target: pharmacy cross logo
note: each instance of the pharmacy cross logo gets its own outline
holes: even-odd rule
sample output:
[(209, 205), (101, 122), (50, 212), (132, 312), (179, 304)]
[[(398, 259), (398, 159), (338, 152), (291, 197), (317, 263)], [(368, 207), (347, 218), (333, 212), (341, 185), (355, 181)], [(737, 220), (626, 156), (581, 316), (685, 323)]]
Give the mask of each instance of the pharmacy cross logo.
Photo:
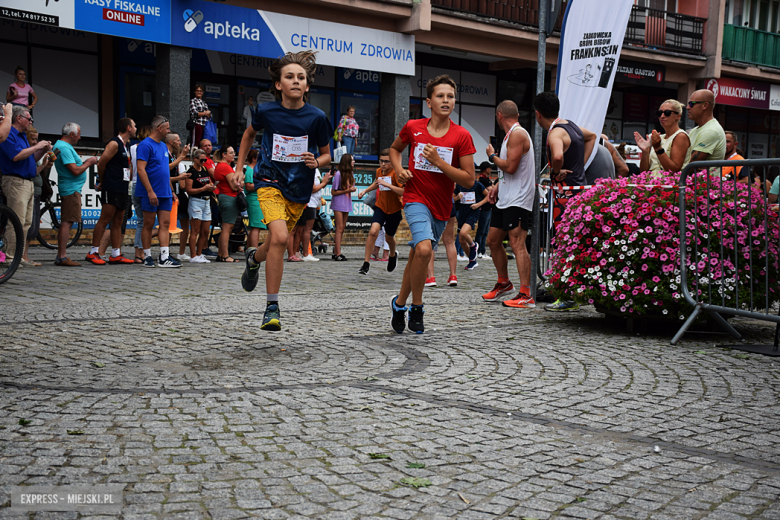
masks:
[(193, 13), (193, 11), (187, 8), (183, 13), (184, 24), (184, 28), (186, 32), (191, 33), (203, 19), (204, 15), (201, 11), (197, 11)]

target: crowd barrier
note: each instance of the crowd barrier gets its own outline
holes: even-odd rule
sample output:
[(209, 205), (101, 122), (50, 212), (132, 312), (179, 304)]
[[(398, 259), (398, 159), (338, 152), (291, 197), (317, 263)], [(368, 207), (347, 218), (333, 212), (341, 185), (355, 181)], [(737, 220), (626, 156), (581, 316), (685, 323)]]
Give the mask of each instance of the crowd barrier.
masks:
[[(736, 349), (776, 356), (780, 354), (778, 347), (778, 333), (780, 329), (780, 316), (773, 311), (769, 294), (780, 289), (770, 279), (770, 272), (777, 273), (777, 239), (775, 235), (777, 212), (770, 209), (766, 191), (766, 174), (769, 167), (780, 165), (780, 159), (752, 159), (754, 160), (696, 162), (685, 167), (681, 173), (679, 182), (680, 254), (681, 267), (681, 284), (685, 301), (693, 307), (692, 313), (671, 341), (675, 345), (702, 312), (706, 313), (738, 340), (742, 337), (726, 320), (723, 316), (738, 316), (777, 323), (773, 345), (731, 345)], [(735, 173), (739, 167), (752, 179), (755, 167), (762, 167), (756, 190), (737, 184), (736, 175), (730, 180), (721, 182), (723, 168), (733, 168)], [(724, 250), (722, 238), (727, 235), (734, 241), (733, 255)], [(706, 244), (685, 240), (690, 237), (706, 236)], [(714, 226), (715, 222), (728, 224), (734, 228), (723, 231)], [(740, 247), (739, 237), (747, 238), (751, 242)], [(705, 168), (710, 169), (710, 174), (706, 176), (696, 175)]]

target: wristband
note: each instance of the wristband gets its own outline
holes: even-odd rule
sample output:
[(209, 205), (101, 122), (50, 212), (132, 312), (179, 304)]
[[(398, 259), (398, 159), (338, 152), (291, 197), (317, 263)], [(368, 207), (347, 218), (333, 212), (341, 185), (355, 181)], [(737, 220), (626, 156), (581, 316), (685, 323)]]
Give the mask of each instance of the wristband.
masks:
[(655, 150), (655, 151), (657, 155), (661, 155), (665, 153), (665, 151), (662, 147), (660, 150)]
[(497, 155), (497, 153), (492, 153), (491, 155), (490, 153), (489, 160), (491, 162), (493, 162), (493, 157)]

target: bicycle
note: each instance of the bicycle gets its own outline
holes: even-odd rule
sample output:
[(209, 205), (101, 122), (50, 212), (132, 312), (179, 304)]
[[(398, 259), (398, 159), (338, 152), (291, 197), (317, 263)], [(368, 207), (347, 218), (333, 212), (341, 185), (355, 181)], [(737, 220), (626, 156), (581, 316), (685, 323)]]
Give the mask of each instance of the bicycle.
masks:
[[(23, 229), (20, 221), (16, 214), (7, 206), (0, 203), (0, 284), (4, 283), (12, 277), (20, 264), (25, 245), (25, 238), (23, 234)], [(11, 227), (13, 227), (16, 242), (15, 255), (11, 261), (7, 261), (7, 251), (9, 242), (7, 238)]]
[[(42, 221), (47, 214), (51, 225), (51, 229), (55, 231), (53, 239), (50, 243), (42, 233), (43, 230), (39, 229), (37, 237), (38, 242), (45, 247), (52, 250), (57, 249), (58, 245), (57, 241), (57, 237), (60, 227), (60, 220), (54, 208), (61, 207), (61, 203), (56, 201), (52, 201), (51, 196), (45, 200), (41, 199), (40, 216)], [(78, 222), (70, 229), (75, 230), (75, 234), (68, 243), (67, 246), (69, 248), (77, 244), (83, 229), (83, 222)], [(56, 186), (56, 182), (49, 180), (49, 182), (52, 186)]]

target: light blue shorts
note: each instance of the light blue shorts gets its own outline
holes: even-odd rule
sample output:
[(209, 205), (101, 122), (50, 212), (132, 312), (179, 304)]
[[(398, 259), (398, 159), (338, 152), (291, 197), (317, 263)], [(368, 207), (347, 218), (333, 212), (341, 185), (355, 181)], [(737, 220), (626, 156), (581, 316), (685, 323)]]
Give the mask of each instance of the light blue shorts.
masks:
[(212, 219), (210, 200), (192, 197), (189, 201), (188, 213), (191, 219), (196, 219), (202, 221), (211, 221)]
[(407, 244), (414, 249), (417, 244), (425, 240), (430, 240), (432, 247), (436, 246), (447, 223), (447, 220), (439, 220), (435, 219), (427, 206), (421, 203), (409, 203), (404, 206), (404, 213), (413, 239)]

